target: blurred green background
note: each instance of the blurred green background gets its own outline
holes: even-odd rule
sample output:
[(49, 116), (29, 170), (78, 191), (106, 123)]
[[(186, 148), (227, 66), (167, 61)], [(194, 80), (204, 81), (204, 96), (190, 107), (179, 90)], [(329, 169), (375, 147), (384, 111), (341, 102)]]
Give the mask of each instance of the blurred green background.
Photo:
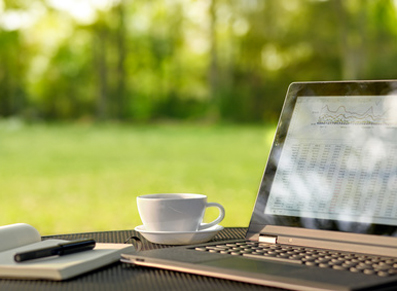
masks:
[[(395, 79), (397, 74), (397, 1), (388, 0), (88, 0), (0, 0), (0, 200), (0, 225), (18, 222), (30, 223), (45, 234), (132, 228), (140, 224), (134, 197), (142, 194), (164, 192), (200, 192), (208, 195), (210, 201), (220, 202), (227, 209), (223, 226), (247, 226), (277, 121), (289, 83), (297, 81), (364, 79)], [(207, 220), (216, 214), (209, 212)]]

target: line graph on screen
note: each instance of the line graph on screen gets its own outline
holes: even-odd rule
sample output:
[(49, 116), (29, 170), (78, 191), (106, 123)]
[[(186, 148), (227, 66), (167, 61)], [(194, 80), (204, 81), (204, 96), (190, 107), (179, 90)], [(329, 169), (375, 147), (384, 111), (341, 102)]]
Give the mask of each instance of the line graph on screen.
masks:
[(374, 106), (359, 108), (355, 108), (352, 110), (349, 109), (344, 105), (339, 106), (334, 110), (331, 105), (325, 104), (321, 109), (318, 119), (317, 124), (320, 125), (389, 125), (389, 118), (388, 111), (384, 111)]

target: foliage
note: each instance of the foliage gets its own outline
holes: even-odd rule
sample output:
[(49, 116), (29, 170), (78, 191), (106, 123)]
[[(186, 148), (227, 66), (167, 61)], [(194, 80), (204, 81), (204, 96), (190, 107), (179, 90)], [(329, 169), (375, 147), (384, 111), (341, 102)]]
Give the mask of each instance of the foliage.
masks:
[(20, 116), (27, 119), (62, 120), (74, 120), (79, 119), (148, 121), (156, 119), (194, 119), (227, 120), (240, 122), (274, 120), (278, 117), (288, 84), (292, 81), (395, 78), (397, 24), (396, 17), (396, 2), (391, 0), (272, 0), (268, 1), (248, 0), (169, 0), (165, 1), (127, 0), (20, 0), (16, 1), (0, 0), (0, 116)]

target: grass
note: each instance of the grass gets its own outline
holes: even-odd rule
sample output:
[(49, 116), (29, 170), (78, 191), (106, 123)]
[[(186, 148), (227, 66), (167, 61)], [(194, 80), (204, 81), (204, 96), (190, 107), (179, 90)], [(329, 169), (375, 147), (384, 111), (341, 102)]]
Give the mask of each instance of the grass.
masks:
[[(109, 124), (103, 125), (81, 124), (45, 124), (25, 125), (17, 121), (10, 120), (0, 122), (0, 196), (1, 202), (0, 225), (21, 222), (26, 222), (36, 227), (42, 235), (49, 234), (106, 230), (131, 229), (141, 223), (136, 205), (136, 197), (143, 194), (154, 193), (180, 192), (203, 193), (209, 196), (208, 200), (221, 203), (226, 208), (226, 216), (221, 225), (226, 226), (247, 226), (274, 132), (274, 126), (188, 125), (165, 124), (159, 125), (129, 125)], [(216, 211), (208, 211), (205, 220), (211, 220), (216, 215)]]

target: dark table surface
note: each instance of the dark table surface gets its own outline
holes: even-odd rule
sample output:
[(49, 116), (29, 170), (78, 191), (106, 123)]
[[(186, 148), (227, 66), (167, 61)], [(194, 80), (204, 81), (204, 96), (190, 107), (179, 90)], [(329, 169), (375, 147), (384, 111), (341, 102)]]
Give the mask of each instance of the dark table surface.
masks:
[[(221, 291), (226, 290), (281, 290), (274, 288), (261, 286), (201, 276), (150, 268), (138, 267), (118, 262), (108, 266), (79, 276), (69, 280), (60, 282), (40, 280), (10, 280), (6, 279), (0, 280), (0, 290), (44, 290), (71, 290), (75, 291), (80, 290), (152, 290), (181, 290), (185, 291), (202, 290), (208, 291), (213, 290)], [(147, 241), (138, 233), (132, 230), (93, 232), (46, 236), (42, 239), (56, 238), (69, 240), (78, 239), (84, 237), (89, 237), (94, 239), (98, 242), (111, 243), (123, 243), (133, 236), (140, 238), (142, 243), (142, 249), (151, 249), (169, 247), (169, 246), (153, 244)], [(226, 228), (217, 234), (213, 241), (217, 241), (241, 238), (245, 237), (246, 228)]]

